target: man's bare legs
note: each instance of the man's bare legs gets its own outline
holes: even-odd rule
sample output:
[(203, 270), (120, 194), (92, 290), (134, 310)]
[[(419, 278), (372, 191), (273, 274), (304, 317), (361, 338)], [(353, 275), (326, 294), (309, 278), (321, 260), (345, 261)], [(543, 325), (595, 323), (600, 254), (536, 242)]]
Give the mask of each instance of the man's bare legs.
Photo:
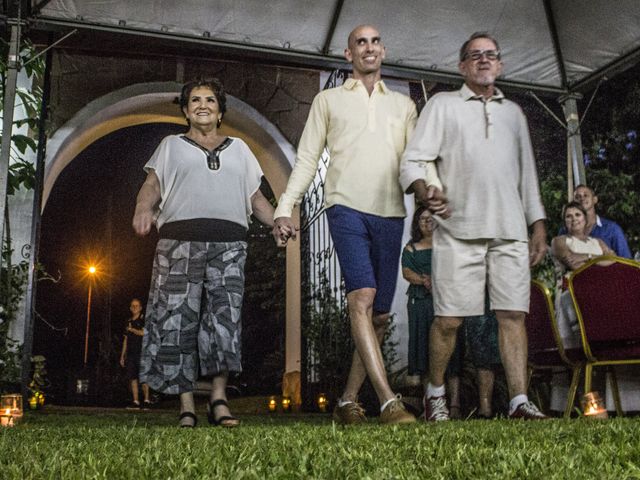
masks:
[[(516, 397), (526, 401), (527, 387), (527, 366), (528, 350), (526, 328), (524, 323), (525, 319), (525, 312), (497, 310), (495, 311), (498, 324), (498, 335), (500, 355), (504, 367), (507, 384), (511, 401), (510, 408), (512, 412), (514, 407), (513, 402)], [(518, 401), (515, 403), (524, 403)]]
[(449, 420), (449, 413), (446, 400), (445, 375), (448, 364), (456, 346), (457, 332), (462, 322), (462, 317), (450, 317), (436, 316), (430, 330), (429, 341), (429, 362), (430, 382), (427, 386), (427, 391), (423, 400), (425, 411), (425, 420), (430, 421)]
[(380, 314), (373, 316), (373, 305), (376, 289), (370, 288), (364, 288), (350, 292), (347, 296), (352, 336), (355, 346), (355, 350), (349, 375), (343, 396), (335, 407), (333, 416), (335, 421), (344, 424), (357, 424), (362, 422), (366, 419), (364, 410), (356, 403), (358, 392), (365, 377), (369, 377), (380, 403), (380, 424), (394, 424), (415, 422), (415, 418), (411, 413), (407, 412), (403, 404), (395, 395), (389, 386), (380, 345), (383, 339), (388, 318), (388, 314)]
[(436, 316), (432, 325), (429, 338), (429, 361), (430, 385), (437, 387), (444, 386), (445, 382), (445, 374), (451, 356), (455, 349), (458, 329), (462, 323), (462, 318), (458, 317), (446, 317)]
[[(367, 374), (365, 367), (356, 348), (353, 355), (352, 363), (343, 394), (340, 400), (347, 401), (356, 402), (360, 390)], [(387, 312), (382, 314), (373, 315), (372, 320), (375, 333), (378, 344), (381, 345), (382, 343), (390, 315)]]
[(395, 396), (389, 386), (387, 378), (379, 340), (379, 330), (384, 336), (384, 326), (375, 328), (373, 321), (373, 303), (376, 291), (372, 288), (363, 288), (348, 293), (347, 297), (351, 328), (351, 332), (356, 351), (352, 362), (352, 366), (345, 390), (345, 401), (353, 401), (364, 379), (364, 374), (368, 375), (381, 405)]

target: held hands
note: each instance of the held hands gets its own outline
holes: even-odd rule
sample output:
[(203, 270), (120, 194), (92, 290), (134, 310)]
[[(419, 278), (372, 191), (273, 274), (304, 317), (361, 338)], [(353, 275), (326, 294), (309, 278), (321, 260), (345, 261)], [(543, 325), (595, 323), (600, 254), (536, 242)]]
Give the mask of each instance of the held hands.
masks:
[(432, 185), (427, 188), (425, 204), (432, 214), (437, 215), (444, 219), (451, 217), (451, 211), (448, 205), (448, 200), (443, 191)]
[(297, 231), (300, 229), (295, 226), (290, 217), (279, 217), (274, 220), (274, 226), (272, 230), (272, 235), (278, 247), (285, 247), (289, 238), (296, 240), (297, 236)]
[(451, 211), (448, 205), (448, 200), (444, 193), (440, 189), (433, 185), (427, 186), (424, 180), (420, 179), (413, 182), (411, 188), (415, 195), (416, 201), (428, 208), (433, 215), (438, 215), (444, 219), (451, 217)]
[(429, 275), (423, 274), (422, 276), (423, 284), (424, 288), (428, 290), (429, 291), (431, 291), (432, 285), (431, 278)]

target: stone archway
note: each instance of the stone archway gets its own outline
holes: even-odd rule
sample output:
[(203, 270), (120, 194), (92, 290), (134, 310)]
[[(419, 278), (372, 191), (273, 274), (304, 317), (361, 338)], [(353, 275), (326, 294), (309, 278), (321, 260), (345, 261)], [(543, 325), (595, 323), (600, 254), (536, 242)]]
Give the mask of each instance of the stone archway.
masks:
[[(172, 123), (184, 125), (185, 121), (174, 101), (179, 94), (182, 85), (172, 82), (159, 82), (133, 85), (105, 95), (89, 103), (64, 125), (57, 130), (47, 142), (42, 208), (44, 208), (57, 178), (68, 164), (81, 152), (95, 141), (122, 128), (152, 123)], [(222, 129), (225, 134), (242, 138), (249, 146), (258, 159), (262, 169), (277, 198), (284, 190), (294, 162), (295, 150), (274, 125), (251, 106), (232, 96), (227, 96), (227, 111)], [(299, 378), (301, 369), (300, 324), (301, 312), (300, 289), (300, 248), (298, 242), (289, 242), (286, 254), (286, 314), (285, 377), (284, 385), (296, 385), (293, 391), (289, 388), (284, 393), (292, 397), (296, 403), (300, 402)], [(299, 213), (296, 208), (294, 221), (299, 222)]]

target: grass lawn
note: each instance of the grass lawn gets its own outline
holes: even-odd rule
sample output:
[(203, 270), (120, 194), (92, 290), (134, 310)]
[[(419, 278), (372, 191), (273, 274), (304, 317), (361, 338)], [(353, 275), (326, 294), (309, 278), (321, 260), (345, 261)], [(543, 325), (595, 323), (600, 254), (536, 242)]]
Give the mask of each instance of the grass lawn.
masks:
[(195, 430), (177, 428), (177, 414), (167, 410), (135, 413), (113, 410), (50, 409), (42, 412), (28, 412), (18, 427), (0, 429), (0, 479), (74, 479), (78, 478), (139, 479), (217, 478), (221, 479), (308, 478), (337, 479), (365, 478), (376, 479), (480, 479), (489, 478), (512, 479), (615, 479), (640, 478), (640, 418), (624, 418), (601, 421), (580, 419), (531, 422), (500, 420), (473, 420), (391, 427), (379, 426), (375, 418), (363, 426), (345, 428), (334, 425), (328, 415), (243, 415), (241, 428), (227, 429), (210, 427), (203, 412), (198, 412), (200, 422)]

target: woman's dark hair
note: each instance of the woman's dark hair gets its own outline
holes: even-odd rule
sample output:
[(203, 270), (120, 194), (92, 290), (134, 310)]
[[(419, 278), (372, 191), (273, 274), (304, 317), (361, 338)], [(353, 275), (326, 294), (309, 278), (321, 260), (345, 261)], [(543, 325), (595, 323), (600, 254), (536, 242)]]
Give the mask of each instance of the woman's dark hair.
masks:
[(572, 201), (563, 206), (562, 211), (562, 220), (564, 223), (564, 220), (566, 212), (569, 208), (573, 208), (577, 209), (582, 212), (586, 219), (587, 213), (580, 203), (575, 201)]
[(411, 242), (414, 243), (419, 242), (422, 238), (422, 233), (420, 229), (419, 222), (420, 217), (428, 208), (424, 206), (418, 206), (415, 211), (412, 219), (411, 230)]
[[(226, 111), (226, 96), (222, 82), (219, 79), (211, 77), (202, 77), (186, 83), (182, 88), (180, 96), (178, 100), (181, 109), (187, 106), (192, 92), (195, 88), (203, 87), (210, 88), (216, 97), (219, 105), (219, 111), (222, 119)], [(218, 128), (222, 122), (218, 121)]]

